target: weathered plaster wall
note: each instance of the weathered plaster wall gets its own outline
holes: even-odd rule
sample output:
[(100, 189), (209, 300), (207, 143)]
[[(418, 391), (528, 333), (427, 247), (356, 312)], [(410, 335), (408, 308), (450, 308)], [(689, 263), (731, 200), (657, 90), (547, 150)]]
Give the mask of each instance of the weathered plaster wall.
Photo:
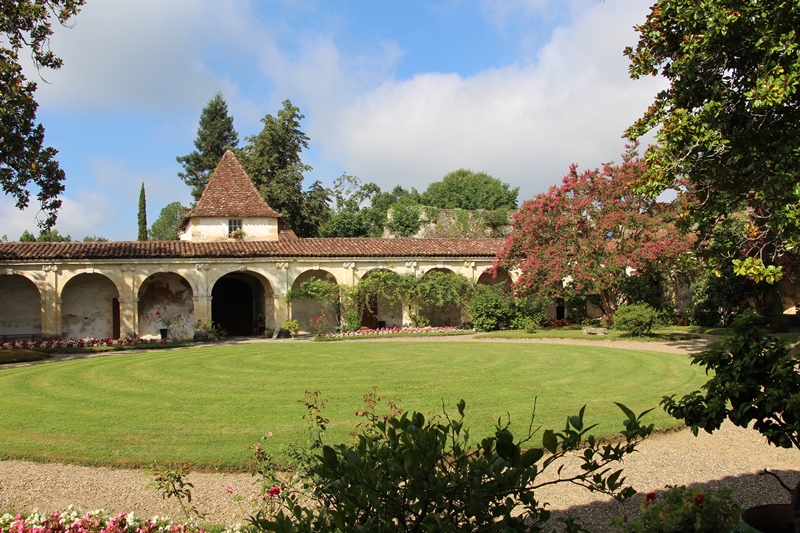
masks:
[(109, 338), (114, 336), (113, 320), (114, 299), (118, 297), (118, 292), (115, 285), (106, 277), (100, 274), (81, 274), (67, 281), (62, 292), (62, 314), (61, 325), (63, 338), (79, 339), (84, 338)]
[(379, 295), (377, 301), (378, 310), (377, 317), (378, 321), (384, 321), (387, 327), (402, 327), (403, 323), (403, 308), (401, 302), (393, 302)]
[(20, 275), (0, 275), (0, 334), (7, 335), (41, 335), (41, 321), (42, 317), (39, 291), (33, 282)]
[(159, 338), (163, 318), (169, 319), (173, 322), (168, 329), (170, 337), (180, 339), (192, 338), (194, 331), (194, 304), (192, 291), (188, 281), (178, 274), (170, 273), (157, 273), (148, 277), (141, 285), (138, 295), (138, 310), (139, 336), (145, 338)]

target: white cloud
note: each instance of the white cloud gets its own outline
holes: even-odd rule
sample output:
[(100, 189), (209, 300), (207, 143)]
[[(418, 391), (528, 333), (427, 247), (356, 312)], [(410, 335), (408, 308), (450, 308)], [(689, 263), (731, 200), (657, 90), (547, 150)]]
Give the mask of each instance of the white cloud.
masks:
[(622, 55), (623, 48), (637, 40), (631, 27), (646, 14), (642, 2), (623, 1), (593, 4), (569, 25), (557, 29), (535, 63), (517, 64), (487, 71), (471, 77), (433, 73), (421, 74), (407, 80), (391, 80), (346, 102), (339, 102), (315, 133), (328, 158), (338, 161), (348, 172), (387, 187), (396, 184), (423, 188), (459, 166), (484, 171), (521, 188), (521, 200), (558, 183), (572, 161), (584, 168), (597, 166), (606, 161), (617, 160), (624, 147), (622, 131), (643, 112), (660, 84), (658, 80), (632, 82), (627, 75), (627, 61)]

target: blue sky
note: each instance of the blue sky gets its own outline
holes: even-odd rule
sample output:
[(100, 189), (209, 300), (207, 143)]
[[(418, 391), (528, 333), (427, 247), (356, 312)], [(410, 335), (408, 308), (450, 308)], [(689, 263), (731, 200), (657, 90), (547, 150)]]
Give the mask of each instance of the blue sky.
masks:
[[(148, 223), (172, 200), (190, 204), (190, 190), (176, 175), (182, 169), (175, 159), (192, 151), (201, 110), (217, 90), (224, 94), (241, 140), (260, 131), (260, 118), (277, 112), (287, 97), (306, 115), (301, 127), (312, 140), (302, 158), (315, 169), (306, 176), (305, 186), (318, 179), (327, 185), (344, 172), (389, 189), (398, 184), (420, 190), (458, 167), (486, 172), (520, 189), (520, 202), (558, 183), (573, 162), (587, 169), (618, 158), (624, 149), (623, 129), (642, 114), (664, 82), (658, 79), (629, 80), (623, 48), (637, 43), (633, 25), (644, 20), (651, 2), (637, 0), (457, 0), (387, 2), (367, 0), (89, 0), (70, 29), (58, 28), (50, 46), (65, 62), (60, 72), (44, 71), (37, 95), (47, 143), (60, 151), (57, 157), (68, 178), (57, 228), (77, 240), (92, 234), (119, 241), (136, 238), (139, 187), (146, 184)], [(0, 234), (16, 241), (24, 229), (36, 231), (37, 208), (17, 211), (10, 197), (0, 195)], [(28, 68), (28, 77), (39, 79), (36, 71)]]

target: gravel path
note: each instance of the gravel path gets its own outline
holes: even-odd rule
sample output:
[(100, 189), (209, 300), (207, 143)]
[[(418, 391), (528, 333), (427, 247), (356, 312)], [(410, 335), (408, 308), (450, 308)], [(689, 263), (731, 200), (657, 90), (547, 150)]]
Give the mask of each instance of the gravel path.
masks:
[[(726, 424), (713, 435), (701, 433), (697, 438), (686, 430), (653, 436), (640, 445), (639, 452), (626, 460), (624, 466), (628, 482), (642, 494), (663, 489), (665, 485), (688, 484), (716, 488), (727, 485), (733, 489), (735, 500), (746, 506), (768, 503), (788, 503), (788, 495), (773, 478), (759, 474), (765, 467), (780, 474), (790, 487), (800, 481), (800, 454), (796, 449), (784, 450), (769, 446), (757, 432)], [(37, 508), (42, 511), (62, 509), (71, 504), (86, 510), (103, 508), (110, 512), (132, 511), (139, 516), (167, 515), (179, 519), (182, 513), (174, 500), (164, 500), (149, 486), (151, 480), (146, 471), (100, 468), (6, 460), (0, 462), (0, 510), (28, 511)], [(256, 495), (252, 476), (245, 474), (192, 473), (188, 479), (194, 486), (193, 500), (210, 523), (231, 524), (244, 521), (252, 509), (249, 503)], [(636, 515), (641, 495), (626, 504), (619, 504), (606, 497), (562, 484), (541, 490), (537, 499), (549, 502), (554, 511), (570, 510), (580, 515), (586, 525), (594, 532), (609, 531), (609, 518), (624, 514)], [(607, 345), (622, 349), (642, 349), (675, 353), (688, 353), (702, 348), (706, 340), (669, 343), (643, 343), (631, 341), (563, 341), (549, 339), (535, 342)], [(458, 341), (499, 342), (463, 337), (451, 337)], [(232, 496), (241, 496), (244, 501), (236, 502)]]

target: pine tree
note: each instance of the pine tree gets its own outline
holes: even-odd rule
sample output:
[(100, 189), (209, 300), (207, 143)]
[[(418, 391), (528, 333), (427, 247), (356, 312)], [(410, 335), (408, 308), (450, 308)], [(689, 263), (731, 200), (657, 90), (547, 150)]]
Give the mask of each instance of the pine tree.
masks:
[(228, 106), (221, 92), (217, 92), (214, 96), (202, 110), (196, 139), (194, 143), (196, 150), (185, 156), (176, 157), (177, 161), (183, 166), (185, 172), (179, 172), (178, 176), (188, 185), (192, 188), (192, 194), (196, 202), (199, 199), (212, 173), (227, 149), (235, 149), (238, 145), (238, 133), (234, 130), (233, 119), (228, 113)]
[(278, 113), (276, 117), (268, 113), (262, 120), (264, 127), (258, 135), (247, 137), (247, 144), (239, 154), (240, 160), (259, 191), (271, 207), (282, 214), (298, 236), (305, 237), (318, 236), (319, 227), (327, 220), (329, 209), (328, 203), (329, 197), (328, 191), (319, 182), (315, 182), (307, 191), (303, 191), (302, 183), (304, 178), (303, 173), (311, 170), (310, 166), (303, 163), (300, 155), (303, 149), (308, 148), (309, 137), (300, 129), (300, 121), (304, 118), (299, 109), (287, 99), (283, 103), (283, 107)]
[(138, 235), (137, 240), (142, 241), (148, 240), (146, 211), (146, 200), (144, 183), (142, 183), (140, 191), (139, 200), (138, 223)]

